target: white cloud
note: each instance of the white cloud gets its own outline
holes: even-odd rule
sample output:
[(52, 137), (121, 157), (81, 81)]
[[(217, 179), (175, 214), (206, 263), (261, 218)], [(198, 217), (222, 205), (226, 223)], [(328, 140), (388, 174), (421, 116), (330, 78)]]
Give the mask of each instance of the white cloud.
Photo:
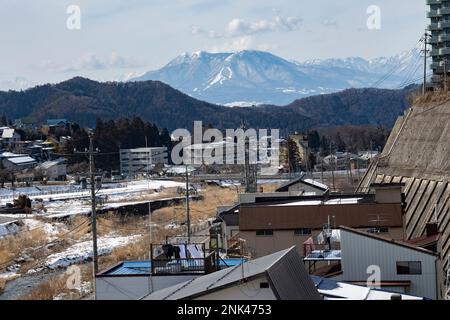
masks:
[(282, 17), (277, 15), (271, 20), (261, 20), (254, 22), (250, 22), (240, 19), (234, 19), (230, 21), (226, 27), (226, 32), (231, 36), (235, 36), (250, 35), (260, 33), (282, 31), (291, 31), (298, 30), (302, 23), (302, 19), (295, 17)]
[(228, 38), (248, 36), (261, 33), (286, 31), (288, 32), (298, 30), (302, 24), (302, 19), (298, 17), (284, 17), (277, 15), (269, 20), (264, 19), (252, 22), (236, 18), (228, 22), (223, 33), (207, 30), (197, 25), (191, 26), (191, 34), (205, 36), (209, 38), (223, 38), (228, 37)]
[(63, 71), (68, 72), (90, 70), (99, 70), (116, 69), (133, 68), (139, 66), (137, 62), (132, 59), (127, 58), (119, 55), (114, 52), (107, 56), (100, 56), (92, 53), (86, 54), (75, 60), (70, 63), (68, 67), (63, 68)]

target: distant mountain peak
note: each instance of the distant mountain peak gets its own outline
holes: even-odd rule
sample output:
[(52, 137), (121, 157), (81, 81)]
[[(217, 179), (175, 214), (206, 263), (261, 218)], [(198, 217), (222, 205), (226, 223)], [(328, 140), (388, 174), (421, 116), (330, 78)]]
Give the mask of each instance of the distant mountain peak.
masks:
[[(379, 84), (383, 88), (397, 88), (403, 83), (407, 83), (408, 75), (411, 80), (419, 68), (412, 70), (421, 62), (417, 50), (413, 49), (391, 57), (383, 57), (369, 60), (359, 57), (323, 59), (315, 59), (302, 62), (289, 61), (266, 51), (250, 50), (214, 53), (202, 51), (181, 54), (159, 70), (151, 71), (130, 80), (133, 81), (159, 80), (195, 98), (218, 104), (229, 105), (238, 100), (241, 105), (247, 102), (253, 104), (274, 104), (281, 105), (289, 103), (294, 100), (313, 95), (336, 92), (345, 89), (367, 87), (375, 83)], [(382, 82), (377, 81), (390, 72), (389, 77)]]

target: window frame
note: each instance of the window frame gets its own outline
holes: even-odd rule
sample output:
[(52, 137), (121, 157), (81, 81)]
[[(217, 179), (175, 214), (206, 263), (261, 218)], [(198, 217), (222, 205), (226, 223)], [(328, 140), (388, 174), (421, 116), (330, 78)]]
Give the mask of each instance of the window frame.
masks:
[(305, 236), (311, 236), (312, 234), (312, 229), (310, 228), (299, 228), (294, 230), (294, 236), (298, 237)]
[[(421, 275), (423, 274), (422, 263), (421, 261), (397, 261), (396, 264), (396, 271), (397, 275)], [(399, 268), (403, 268), (404, 270), (399, 269)]]
[(257, 230), (256, 233), (256, 237), (273, 237), (274, 235), (274, 230), (270, 229), (267, 229), (263, 230)]

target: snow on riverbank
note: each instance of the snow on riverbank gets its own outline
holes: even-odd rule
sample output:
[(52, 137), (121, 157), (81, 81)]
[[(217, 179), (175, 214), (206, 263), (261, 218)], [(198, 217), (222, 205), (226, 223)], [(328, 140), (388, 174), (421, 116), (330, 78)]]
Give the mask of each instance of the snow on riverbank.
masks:
[(0, 227), (0, 238), (10, 235), (16, 234), (19, 231), (20, 227), (15, 223), (9, 223), (7, 224), (1, 224)]
[(42, 230), (47, 236), (48, 241), (52, 241), (58, 239), (58, 237), (60, 233), (64, 233), (68, 231), (67, 226), (63, 223), (51, 223), (45, 222), (35, 219), (24, 219), (23, 222), (28, 229), (29, 231), (36, 230)]
[[(45, 264), (46, 268), (53, 269), (64, 268), (74, 264), (81, 263), (89, 260), (93, 257), (92, 241), (85, 241), (73, 245), (64, 251), (59, 253), (53, 254), (47, 257)], [(122, 247), (134, 242), (141, 238), (141, 235), (131, 236), (119, 236), (109, 235), (111, 236), (100, 237), (98, 240), (98, 252), (99, 256), (111, 253), (114, 249)]]

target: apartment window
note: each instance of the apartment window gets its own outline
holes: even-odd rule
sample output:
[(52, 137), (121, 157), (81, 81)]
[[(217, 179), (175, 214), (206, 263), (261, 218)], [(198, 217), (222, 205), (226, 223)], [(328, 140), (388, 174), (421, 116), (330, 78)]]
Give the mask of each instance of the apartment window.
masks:
[(260, 285), (260, 289), (266, 289), (270, 288), (270, 286), (268, 282), (261, 282)]
[(312, 234), (312, 230), (308, 228), (301, 228), (303, 229), (298, 229), (294, 230), (294, 235), (297, 236), (308, 236)]
[(379, 234), (385, 234), (389, 233), (389, 228), (387, 227), (375, 227), (377, 228), (372, 228), (368, 230), (368, 233)]
[(403, 261), (405, 262), (397, 262), (397, 274), (400, 275), (421, 275), (422, 273), (422, 266), (420, 261), (418, 262), (409, 262)]
[(265, 237), (269, 237), (273, 236), (273, 230), (259, 230), (257, 231), (256, 232), (256, 236)]

